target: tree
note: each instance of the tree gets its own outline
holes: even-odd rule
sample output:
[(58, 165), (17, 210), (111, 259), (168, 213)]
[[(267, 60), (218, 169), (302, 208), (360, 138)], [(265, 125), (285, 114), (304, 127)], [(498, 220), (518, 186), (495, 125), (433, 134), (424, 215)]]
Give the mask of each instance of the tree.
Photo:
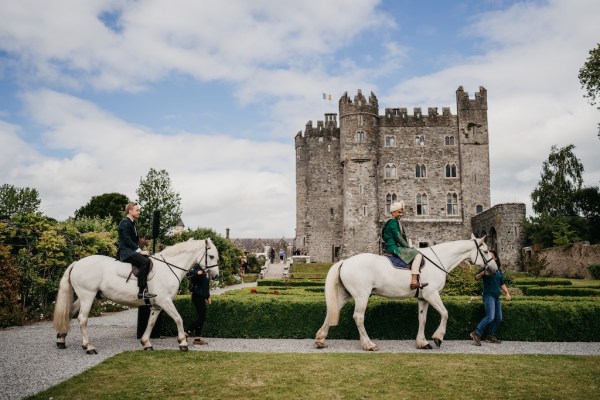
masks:
[(151, 167), (145, 179), (140, 179), (140, 185), (136, 192), (138, 196), (138, 202), (141, 207), (141, 212), (140, 217), (136, 225), (140, 236), (144, 238), (151, 238), (152, 228), (152, 220), (154, 211), (160, 211), (160, 224), (159, 237), (164, 238), (177, 224), (181, 219), (182, 212), (180, 204), (181, 200), (179, 193), (173, 191), (171, 187), (171, 181), (168, 172), (165, 170), (157, 171)]
[(126, 204), (130, 201), (125, 195), (117, 193), (106, 193), (98, 196), (93, 196), (89, 202), (84, 206), (78, 209), (74, 214), (76, 219), (86, 217), (95, 218), (93, 217), (105, 218), (110, 217), (115, 225), (117, 225), (123, 217)]
[[(600, 42), (595, 48), (589, 51), (590, 56), (579, 71), (579, 75), (578, 76), (583, 89), (585, 89), (587, 93), (583, 96), (587, 98), (591, 105), (596, 105), (600, 97)], [(598, 136), (600, 137), (600, 123)], [(600, 109), (599, 105), (598, 109)]]
[(24, 214), (35, 213), (38, 211), (41, 201), (39, 198), (39, 192), (35, 189), (26, 187), (24, 188), (19, 188), (9, 184), (3, 184), (0, 188), (0, 219), (7, 219), (16, 214)]
[(584, 169), (582, 164), (572, 151), (576, 147), (572, 144), (559, 149), (552, 145), (550, 156), (544, 163), (540, 181), (531, 194), (533, 211), (539, 214), (546, 213), (552, 216), (565, 215), (576, 215), (577, 211), (574, 202), (576, 193), (581, 189), (583, 180), (582, 175)]

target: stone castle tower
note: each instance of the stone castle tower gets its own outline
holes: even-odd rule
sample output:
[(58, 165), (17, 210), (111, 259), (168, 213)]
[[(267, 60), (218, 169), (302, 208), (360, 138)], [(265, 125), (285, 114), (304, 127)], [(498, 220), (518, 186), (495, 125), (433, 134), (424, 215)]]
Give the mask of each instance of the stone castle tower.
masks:
[(325, 115), (325, 121), (318, 121), (315, 128), (310, 120), (303, 131), (295, 136), (296, 161), (296, 248), (308, 253), (313, 261), (333, 261), (363, 252), (379, 253), (380, 249), (380, 232), (383, 224), (389, 217), (390, 204), (401, 199), (406, 203), (406, 211), (402, 221), (415, 245), (423, 247), (446, 241), (469, 238), (472, 231), (471, 218), (490, 207), (490, 180), (487, 108), (487, 90), (481, 87), (473, 100), (460, 86), (456, 93), (457, 115), (452, 115), (449, 107), (444, 107), (441, 114), (434, 108), (429, 108), (426, 115), (417, 107), (410, 116), (405, 108), (386, 108), (384, 115), (379, 115), (378, 100), (372, 92), (368, 98), (359, 90), (352, 100), (346, 92), (339, 100), (339, 127), (334, 113)]

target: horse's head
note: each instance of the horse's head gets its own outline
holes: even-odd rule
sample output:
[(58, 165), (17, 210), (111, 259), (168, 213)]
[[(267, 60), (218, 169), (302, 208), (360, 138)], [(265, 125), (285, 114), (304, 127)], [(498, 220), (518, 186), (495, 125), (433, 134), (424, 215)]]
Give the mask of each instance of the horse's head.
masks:
[(219, 255), (218, 250), (216, 246), (209, 237), (200, 241), (203, 245), (201, 253), (196, 261), (208, 275), (212, 279), (216, 279), (219, 275)]
[(472, 234), (471, 239), (474, 243), (474, 249), (472, 254), (471, 259), (474, 264), (483, 268), (486, 270), (486, 274), (491, 275), (495, 275), (498, 270), (498, 267), (489, 250), (485, 241), (485, 236), (478, 239)]

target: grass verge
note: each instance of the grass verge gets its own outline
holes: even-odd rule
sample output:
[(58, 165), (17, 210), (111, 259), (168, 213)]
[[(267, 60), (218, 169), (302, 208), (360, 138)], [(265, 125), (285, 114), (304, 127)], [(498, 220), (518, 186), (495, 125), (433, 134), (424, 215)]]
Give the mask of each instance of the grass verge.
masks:
[(600, 356), (530, 355), (394, 354), (371, 353), (357, 354), (312, 354), (248, 353), (155, 351), (151, 353), (138, 351), (122, 353), (71, 379), (30, 398), (35, 399), (182, 399), (205, 398), (216, 399), (386, 399), (567, 399), (571, 400), (595, 398), (600, 391)]

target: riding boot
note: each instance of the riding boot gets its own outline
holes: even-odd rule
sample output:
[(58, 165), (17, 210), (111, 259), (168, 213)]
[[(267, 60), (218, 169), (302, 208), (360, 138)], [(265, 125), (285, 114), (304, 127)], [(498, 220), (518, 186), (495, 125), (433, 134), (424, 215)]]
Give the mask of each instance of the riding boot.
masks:
[(412, 274), (412, 281), (410, 285), (410, 289), (413, 290), (426, 287), (429, 284), (427, 283), (419, 283), (419, 274)]
[(138, 295), (138, 299), (146, 299), (156, 297), (156, 295), (151, 293), (148, 293), (147, 288), (147, 270), (143, 268), (140, 268), (138, 275), (138, 284), (139, 290)]

